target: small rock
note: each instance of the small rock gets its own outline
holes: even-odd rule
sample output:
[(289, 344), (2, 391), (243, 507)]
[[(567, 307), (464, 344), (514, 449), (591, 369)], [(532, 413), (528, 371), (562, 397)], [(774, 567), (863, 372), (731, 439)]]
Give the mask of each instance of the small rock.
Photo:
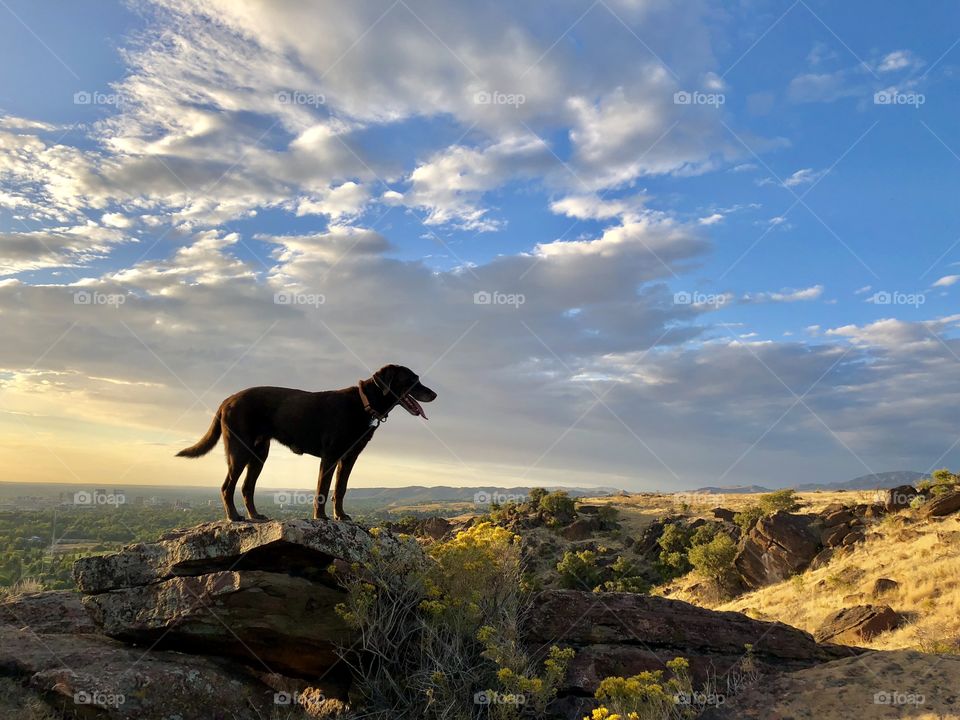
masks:
[(853, 545), (864, 540), (864, 536), (863, 532), (859, 531), (854, 531), (849, 533), (843, 538), (842, 545), (848, 547)]
[(814, 635), (818, 642), (829, 642), (852, 644), (868, 641), (879, 634), (897, 628), (902, 621), (902, 617), (890, 607), (886, 605), (858, 605), (837, 611), (828, 617)]
[(721, 507), (717, 507), (712, 510), (713, 517), (728, 522), (733, 522), (736, 514), (733, 510)]
[(885, 578), (877, 578), (874, 583), (871, 594), (874, 598), (878, 597), (886, 593), (899, 589), (899, 583), (893, 579)]

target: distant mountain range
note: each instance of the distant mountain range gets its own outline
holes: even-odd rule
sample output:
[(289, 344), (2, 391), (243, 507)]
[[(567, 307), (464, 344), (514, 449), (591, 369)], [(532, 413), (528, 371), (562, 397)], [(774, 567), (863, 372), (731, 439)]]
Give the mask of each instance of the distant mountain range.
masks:
[[(511, 500), (518, 501), (527, 496), (533, 487), (512, 487), (508, 488), (492, 486), (464, 487), (436, 486), (405, 486), (392, 488), (370, 488), (362, 487), (350, 488), (348, 498), (357, 501), (375, 501), (386, 506), (397, 504), (403, 505), (436, 502), (475, 502), (479, 496), (481, 504), (491, 501), (502, 503)], [(546, 486), (547, 490), (565, 490), (571, 497), (598, 496), (616, 494), (622, 491), (616, 488), (602, 487), (583, 488), (575, 487)]]
[[(798, 485), (794, 487), (797, 491), (808, 492), (819, 490), (831, 490), (835, 491), (850, 490), (868, 490), (895, 487), (899, 485), (913, 484), (927, 477), (926, 474), (914, 471), (890, 471), (864, 475), (847, 481), (827, 483), (807, 483)], [(770, 493), (774, 490), (762, 486), (754, 485), (741, 485), (739, 486), (708, 486), (691, 491), (697, 493), (712, 494)]]

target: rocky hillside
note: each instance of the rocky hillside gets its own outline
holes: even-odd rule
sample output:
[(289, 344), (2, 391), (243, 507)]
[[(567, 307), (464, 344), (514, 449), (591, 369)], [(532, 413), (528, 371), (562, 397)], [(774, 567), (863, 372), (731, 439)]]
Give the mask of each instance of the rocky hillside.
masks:
[[(243, 718), (331, 716), (346, 713), (352, 699), (352, 672), (341, 658), (358, 640), (335, 611), (346, 593), (328, 570), (337, 564), (348, 565), (373, 552), (386, 558), (402, 574), (407, 553), (415, 552), (409, 541), (387, 531), (372, 534), (357, 525), (331, 522), (296, 521), (257, 524), (214, 523), (169, 534), (156, 542), (131, 546), (119, 553), (80, 561), (75, 571), (81, 594), (62, 592), (22, 595), (0, 605), (0, 672), (23, 688), (23, 694), (7, 699), (9, 717), (27, 696), (54, 715), (118, 718)], [(769, 673), (813, 667), (860, 651), (816, 642), (811, 635), (787, 626), (755, 620), (738, 613), (718, 613), (680, 601), (629, 593), (595, 594), (578, 590), (547, 590), (535, 595), (521, 642), (535, 654), (553, 643), (576, 651), (549, 711), (553, 717), (577, 718), (591, 709), (593, 694), (603, 678), (662, 668), (664, 657), (689, 657), (697, 680), (735, 668), (749, 644), (758, 667)]]
[[(521, 506), (497, 508), (488, 516), (410, 520), (391, 529), (369, 529), (354, 523), (295, 521), (203, 524), (75, 564), (78, 591), (23, 594), (0, 603), (0, 716), (19, 720), (57, 718), (246, 718), (363, 717), (378, 692), (438, 692), (415, 713), (380, 714), (375, 717), (432, 717), (430, 708), (444, 701), (461, 712), (435, 717), (538, 717), (578, 720), (616, 699), (630, 688), (680, 687), (674, 658), (684, 658), (689, 689), (669, 697), (669, 710), (637, 717), (706, 719), (818, 717), (959, 717), (955, 688), (960, 686), (958, 607), (960, 492), (950, 488), (928, 493), (900, 486), (879, 497), (835, 493), (801, 495), (798, 509), (753, 512), (757, 499), (730, 497), (730, 507), (707, 507), (663, 495), (619, 496), (578, 501), (545, 492)], [(478, 614), (492, 598), (522, 597), (499, 645), (490, 643)], [(688, 563), (698, 542), (730, 552), (726, 566), (708, 578)], [(401, 684), (393, 689), (371, 684), (371, 668), (391, 669), (394, 656), (408, 658)], [(502, 588), (490, 566), (515, 551), (523, 572)], [(473, 659), (457, 669), (451, 643)], [(498, 677), (515, 692), (497, 692), (488, 683)], [(356, 623), (356, 612), (367, 612), (377, 625)], [(476, 554), (484, 541), (493, 537), (492, 554)], [(459, 688), (453, 696), (442, 697), (444, 687)], [(514, 706), (490, 708), (507, 697)]]

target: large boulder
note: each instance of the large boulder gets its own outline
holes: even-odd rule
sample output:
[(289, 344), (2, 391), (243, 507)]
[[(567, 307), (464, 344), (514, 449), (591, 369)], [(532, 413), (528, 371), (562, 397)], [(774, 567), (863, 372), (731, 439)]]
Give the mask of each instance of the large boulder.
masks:
[(918, 495), (918, 491), (911, 485), (901, 485), (887, 490), (884, 505), (885, 509), (889, 512), (895, 512), (909, 507), (912, 500)]
[(807, 633), (784, 624), (758, 621), (736, 612), (717, 612), (677, 600), (632, 593), (595, 593), (572, 590), (546, 590), (535, 596), (524, 638), (528, 647), (542, 653), (552, 644), (574, 648), (576, 653), (560, 692), (561, 697), (588, 697), (594, 693), (602, 679), (608, 676), (630, 676), (646, 670), (665, 670), (665, 663), (678, 655), (688, 659), (696, 682), (701, 683), (713, 672), (719, 677), (741, 662), (746, 653), (745, 646), (751, 644), (754, 661), (763, 668), (795, 669), (807, 667), (858, 651), (848, 648), (820, 645)]
[(169, 533), (156, 542), (131, 545), (115, 554), (80, 559), (73, 570), (84, 604), (99, 629), (109, 637), (144, 646), (231, 657), (268, 671), (310, 679), (323, 678), (323, 688), (334, 697), (344, 697), (351, 677), (337, 650), (351, 642), (351, 632), (334, 609), (347, 595), (330, 571), (332, 565), (353, 564), (375, 552), (402, 572), (419, 551), (414, 540), (405, 541), (386, 531), (375, 536), (357, 524), (326, 521), (290, 520), (261, 523), (215, 522)]
[(960, 511), (960, 491), (953, 492), (940, 495), (934, 497), (921, 506), (921, 514), (925, 517), (938, 517), (947, 515), (955, 512)]
[(760, 519), (748, 533), (741, 539), (734, 562), (736, 568), (746, 586), (754, 589), (783, 580), (805, 569), (820, 550), (821, 543), (813, 528), (814, 516), (794, 514), (780, 511), (772, 515)]
[(887, 605), (859, 605), (839, 610), (827, 617), (816, 632), (814, 637), (820, 642), (832, 642), (854, 644), (870, 640), (878, 634), (898, 627), (903, 618)]

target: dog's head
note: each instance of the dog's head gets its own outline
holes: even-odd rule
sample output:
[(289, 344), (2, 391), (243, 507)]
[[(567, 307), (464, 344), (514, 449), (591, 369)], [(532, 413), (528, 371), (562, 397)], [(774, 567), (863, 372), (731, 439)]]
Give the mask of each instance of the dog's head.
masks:
[(431, 402), (436, 399), (437, 393), (421, 383), (418, 375), (408, 368), (400, 365), (390, 364), (381, 368), (373, 375), (373, 379), (385, 396), (391, 400), (391, 408), (398, 403), (412, 415), (428, 419), (419, 402)]

